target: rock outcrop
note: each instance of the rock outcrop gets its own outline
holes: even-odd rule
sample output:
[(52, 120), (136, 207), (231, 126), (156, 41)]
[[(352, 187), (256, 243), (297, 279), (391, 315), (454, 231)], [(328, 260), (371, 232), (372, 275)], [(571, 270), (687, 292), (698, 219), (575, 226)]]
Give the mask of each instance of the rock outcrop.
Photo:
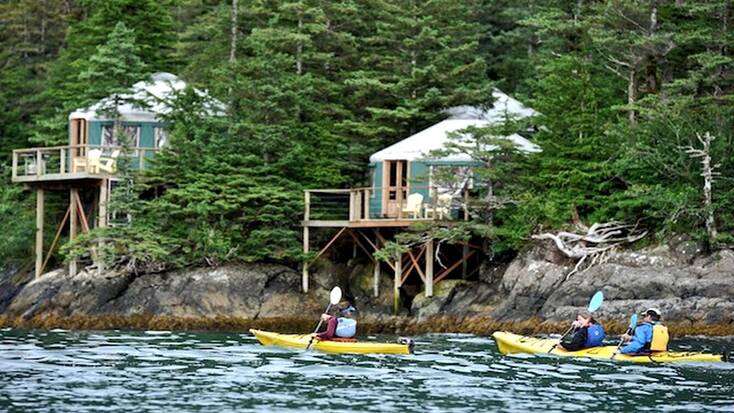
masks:
[[(553, 244), (537, 244), (502, 266), (484, 265), (477, 280), (444, 280), (434, 286), (434, 297), (425, 297), (422, 291), (404, 302), (411, 305), (402, 312), (418, 321), (443, 316), (456, 320), (476, 316), (504, 322), (518, 322), (536, 318), (556, 322), (570, 319), (585, 306), (595, 291), (602, 290), (605, 295), (604, 305), (597, 314), (600, 319), (623, 322), (634, 312), (652, 306), (662, 309), (665, 320), (701, 324), (734, 325), (734, 251), (724, 250), (704, 256), (693, 242), (679, 242), (638, 251), (622, 251), (611, 253), (604, 262), (568, 277), (574, 263), (556, 253)], [(326, 304), (331, 286), (340, 285), (346, 298), (355, 303), (360, 317), (373, 320), (387, 319), (393, 312), (392, 274), (383, 274), (378, 284), (379, 296), (374, 296), (373, 264), (367, 260), (352, 260), (343, 265), (321, 260), (312, 269), (309, 294), (301, 294), (301, 273), (285, 266), (272, 264), (240, 264), (211, 268), (184, 269), (154, 274), (135, 275), (111, 272), (101, 275), (83, 271), (71, 277), (62, 270), (52, 271), (38, 278), (16, 272), (0, 273), (0, 316), (27, 319), (47, 315), (58, 317), (109, 316), (127, 317), (145, 315), (186, 318), (231, 317), (250, 320), (289, 318), (316, 319)]]
[[(597, 315), (603, 319), (611, 319), (623, 322), (635, 311), (641, 311), (648, 307), (657, 307), (662, 311), (666, 320), (687, 321), (693, 323), (725, 324), (734, 322), (734, 251), (723, 250), (707, 256), (699, 255), (699, 250), (689, 241), (637, 251), (621, 251), (610, 254), (605, 262), (567, 277), (574, 264), (553, 253), (553, 245), (539, 244), (515, 258), (499, 279), (494, 275), (479, 277), (498, 280), (492, 285), (481, 281), (457, 284), (441, 296), (441, 312), (450, 314), (462, 311), (487, 315), (499, 320), (521, 321), (534, 317), (552, 321), (568, 320), (586, 306), (590, 297), (598, 290), (604, 291), (605, 301)], [(422, 309), (419, 305), (417, 311), (420, 316)]]
[(62, 317), (111, 315), (124, 316), (148, 314), (176, 317), (208, 317), (222, 315), (252, 319), (270, 317), (293, 317), (308, 312), (315, 314), (323, 310), (325, 300), (332, 285), (336, 285), (335, 277), (323, 272), (313, 274), (310, 293), (306, 295), (300, 293), (301, 275), (288, 267), (268, 264), (254, 264), (181, 270), (137, 276), (114, 272), (98, 275), (94, 272), (83, 271), (71, 277), (63, 270), (52, 271), (20, 285), (4, 280), (8, 287), (14, 285), (19, 291), (0, 302), (5, 316), (30, 318), (39, 314), (51, 314)]

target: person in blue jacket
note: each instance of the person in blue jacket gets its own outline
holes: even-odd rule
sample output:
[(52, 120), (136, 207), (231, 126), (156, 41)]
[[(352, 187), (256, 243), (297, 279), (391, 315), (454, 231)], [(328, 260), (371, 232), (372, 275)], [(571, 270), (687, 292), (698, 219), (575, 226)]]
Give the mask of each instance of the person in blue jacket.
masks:
[[(667, 329), (660, 324), (661, 316), (661, 312), (655, 308), (649, 308), (642, 313), (643, 317), (643, 321), (634, 330), (633, 335), (623, 334), (621, 338), (623, 342), (628, 342), (625, 346), (620, 349), (620, 353), (625, 354), (647, 354), (653, 351), (663, 351), (667, 349), (668, 337)], [(656, 343), (653, 343), (654, 331), (658, 330)]]
[(593, 317), (589, 312), (583, 312), (578, 315), (576, 320), (572, 323), (573, 331), (563, 339), (559, 346), (568, 351), (577, 351), (586, 348), (601, 346), (605, 337), (605, 333), (603, 328)]

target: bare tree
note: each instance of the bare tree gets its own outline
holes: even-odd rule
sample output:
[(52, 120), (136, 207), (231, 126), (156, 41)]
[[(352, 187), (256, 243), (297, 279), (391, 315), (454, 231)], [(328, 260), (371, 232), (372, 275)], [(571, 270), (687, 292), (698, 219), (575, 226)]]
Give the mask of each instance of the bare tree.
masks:
[(701, 176), (704, 178), (703, 193), (704, 191), (704, 205), (706, 216), (705, 222), (708, 235), (713, 244), (718, 235), (715, 222), (715, 217), (712, 199), (712, 187), (714, 180), (714, 176), (721, 174), (714, 170), (719, 167), (719, 164), (712, 164), (711, 151), (711, 142), (716, 138), (707, 131), (702, 137), (700, 133), (696, 135), (697, 139), (702, 145), (702, 149), (697, 149), (692, 146), (680, 147), (692, 158), (701, 158), (702, 170)]

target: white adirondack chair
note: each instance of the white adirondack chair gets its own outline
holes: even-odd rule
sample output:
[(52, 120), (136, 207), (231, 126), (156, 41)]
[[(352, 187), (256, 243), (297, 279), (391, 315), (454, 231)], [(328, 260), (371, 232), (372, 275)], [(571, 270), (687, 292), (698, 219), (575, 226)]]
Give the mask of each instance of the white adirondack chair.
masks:
[(406, 206), (402, 210), (403, 214), (407, 214), (412, 215), (412, 219), (416, 219), (421, 215), (421, 211), (423, 202), (423, 194), (415, 193), (408, 196)]

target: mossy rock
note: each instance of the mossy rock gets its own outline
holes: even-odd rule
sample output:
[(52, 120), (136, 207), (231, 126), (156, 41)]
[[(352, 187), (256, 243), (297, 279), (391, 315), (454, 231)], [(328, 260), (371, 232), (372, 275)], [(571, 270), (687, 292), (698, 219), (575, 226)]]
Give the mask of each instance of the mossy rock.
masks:
[(411, 307), (411, 312), (416, 316), (420, 318), (430, 317), (431, 316), (439, 313), (444, 305), (449, 301), (453, 291), (459, 286), (467, 283), (463, 280), (450, 279), (452, 280), (444, 280), (434, 285), (434, 293), (432, 297), (426, 297), (424, 291), (414, 297)]

